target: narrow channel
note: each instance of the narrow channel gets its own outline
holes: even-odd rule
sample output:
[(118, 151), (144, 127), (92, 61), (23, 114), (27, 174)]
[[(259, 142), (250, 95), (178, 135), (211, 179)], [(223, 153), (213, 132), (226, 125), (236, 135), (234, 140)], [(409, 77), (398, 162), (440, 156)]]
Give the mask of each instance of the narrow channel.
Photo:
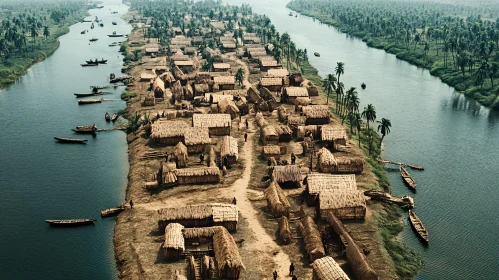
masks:
[[(117, 100), (88, 105), (79, 106), (73, 93), (89, 93), (91, 85), (105, 85), (109, 83), (109, 74), (114, 73), (119, 77), (123, 58), (118, 52), (119, 47), (108, 47), (112, 42), (125, 40), (126, 38), (107, 38), (113, 32), (128, 34), (132, 27), (121, 18), (129, 8), (119, 0), (105, 0), (104, 8), (90, 10), (87, 19), (92, 20), (97, 16), (103, 21), (104, 27), (89, 28), (91, 23), (78, 23), (72, 26), (69, 33), (59, 38), (61, 43), (59, 49), (50, 57), (34, 66), (15, 85), (0, 91), (0, 119), (2, 130), (0, 134), (0, 215), (2, 219), (0, 230), (0, 270), (4, 279), (117, 279), (113, 247), (113, 231), (115, 222), (113, 218), (100, 219), (100, 210), (117, 205), (124, 201), (128, 167), (126, 135), (120, 131), (101, 132), (95, 137), (73, 134), (71, 129), (78, 125), (96, 124), (100, 128), (112, 127), (113, 123), (106, 123), (104, 116), (106, 112), (112, 113), (125, 108), (125, 103), (119, 99), (124, 87), (104, 90), (113, 92), (103, 98)], [(97, 222), (92, 226), (76, 228), (51, 228), (45, 223), (45, 219), (68, 219), (73, 218), (96, 218)], [(89, 140), (86, 145), (72, 145), (56, 143), (53, 136), (85, 138)], [(87, 59), (108, 59), (107, 65), (95, 67), (80, 67)], [(99, 38), (97, 42), (88, 42), (91, 37)], [(84, 30), (90, 30), (86, 35), (79, 34)], [(114, 20), (118, 25), (111, 25)]]
[[(415, 211), (429, 230), (430, 240), (428, 248), (422, 247), (405, 219), (405, 229), (401, 236), (404, 242), (423, 256), (426, 265), (415, 279), (490, 279), (499, 274), (497, 263), (499, 248), (497, 233), (499, 229), (497, 170), (499, 162), (499, 113), (485, 108), (455, 91), (425, 70), (414, 66), (380, 50), (367, 47), (365, 43), (305, 16), (292, 17), (288, 15), (290, 10), (285, 7), (287, 0), (255, 0), (250, 2), (254, 12), (267, 15), (280, 33), (288, 32), (298, 48), (307, 48), (311, 64), (318, 69), (321, 77), (333, 72), (337, 61), (345, 62), (345, 75), (340, 77), (346, 88), (356, 87), (361, 101), (361, 109), (371, 102), (376, 108), (378, 120), (388, 118), (392, 123), (391, 133), (384, 140), (384, 157), (388, 159), (423, 165), (427, 170), (411, 172), (418, 185), (417, 193), (413, 194), (404, 186), (396, 166), (387, 171), (393, 193), (397, 195), (412, 195), (415, 199)], [(247, 1), (234, 0), (225, 2), (238, 6)], [(363, 81), (367, 86), (366, 91), (359, 88)], [(313, 57), (313, 52), (320, 52), (320, 57)]]

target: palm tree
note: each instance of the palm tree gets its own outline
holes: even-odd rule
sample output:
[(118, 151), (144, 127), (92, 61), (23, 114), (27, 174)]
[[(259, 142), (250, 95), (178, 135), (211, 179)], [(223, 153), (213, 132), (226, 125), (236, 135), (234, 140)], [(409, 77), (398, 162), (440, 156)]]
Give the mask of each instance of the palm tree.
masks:
[(341, 111), (341, 107), (339, 108), (339, 105), (341, 105), (341, 102), (343, 98), (344, 94), (344, 84), (341, 82), (337, 82), (336, 93), (336, 101), (337, 99), (336, 108), (336, 112), (338, 115), (338, 110), (340, 109)]
[(286, 47), (287, 51), (287, 68), (289, 72), (289, 50), (290, 46), (289, 45), (291, 40), (289, 35), (286, 31), (281, 37), (281, 41), (280, 39), (281, 44), (281, 48)]
[(356, 128), (358, 132), (359, 149), (361, 146), (361, 133), (362, 119), (361, 115), (359, 113), (355, 113), (354, 115), (353, 122), (354, 120), (354, 125)]
[(239, 82), (240, 87), (244, 79), (244, 71), (242, 67), (240, 67), (237, 71), (235, 75), (235, 78), (237, 82)]
[[(334, 74), (328, 74), (328, 75), (323, 81), (323, 87), (326, 92), (327, 90), (327, 103), (325, 104), (328, 104), (330, 93), (336, 90), (336, 82), (337, 80)], [(338, 102), (338, 101), (339, 100), (335, 101)]]
[(336, 74), (338, 78), (338, 83), (340, 80), (340, 76), (344, 74), (344, 63), (342, 62), (337, 62), (337, 65), (335, 69), (335, 74)]
[(36, 37), (38, 37), (38, 30), (35, 24), (33, 24), (30, 29), (31, 35), (31, 36), (33, 39), (33, 51), (34, 49), (34, 45), (36, 42)]
[(381, 140), (380, 141), (380, 146), (382, 142), (384, 138), (384, 137), (390, 133), (391, 121), (388, 119), (382, 118), (382, 120), (376, 122), (379, 123), (378, 128), (377, 130), (381, 132), (382, 136)]
[[(367, 125), (367, 129), (369, 133), (369, 124), (370, 122), (374, 122), (376, 118), (376, 112), (375, 108), (372, 104), (368, 104), (366, 108), (365, 106), (363, 113), (362, 111), (361, 117), (366, 119)], [(368, 138), (369, 148), (369, 152), (371, 155), (371, 149), (372, 141), (371, 137)]]
[(45, 37), (45, 41), (49, 35), (50, 37), (50, 31), (48, 27), (49, 26), (44, 26), (43, 35)]

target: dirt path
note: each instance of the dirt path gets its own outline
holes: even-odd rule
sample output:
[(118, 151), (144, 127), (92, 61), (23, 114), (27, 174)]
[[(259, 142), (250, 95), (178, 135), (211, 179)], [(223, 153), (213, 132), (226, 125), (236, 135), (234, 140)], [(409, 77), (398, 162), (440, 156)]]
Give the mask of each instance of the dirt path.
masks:
[(243, 85), (247, 88), (251, 87), (252, 85), (249, 81), (248, 79), (249, 75), (249, 70), (248, 65), (234, 55), (229, 55), (228, 58), (234, 61), (241, 66), (244, 70), (244, 76)]

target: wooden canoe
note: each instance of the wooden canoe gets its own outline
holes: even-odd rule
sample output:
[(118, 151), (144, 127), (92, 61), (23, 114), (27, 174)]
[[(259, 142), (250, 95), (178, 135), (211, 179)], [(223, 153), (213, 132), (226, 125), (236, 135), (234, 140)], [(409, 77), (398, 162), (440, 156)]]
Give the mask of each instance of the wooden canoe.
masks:
[(320, 54), (318, 52), (314, 52), (314, 54), (316, 57), (320, 57)]
[(112, 122), (114, 122), (118, 119), (119, 115), (116, 113), (114, 113), (111, 119)]
[(98, 40), (98, 38), (93, 38), (89, 39), (90, 42), (94, 42)]
[(74, 132), (82, 134), (94, 134), (97, 130), (98, 129), (94, 126), (77, 126), (76, 128), (72, 129)]
[(79, 64), (83, 67), (99, 66), (98, 65), (98, 64)]
[(124, 34), (108, 34), (110, 35), (106, 35), (109, 37), (124, 37)]
[(111, 119), (110, 115), (106, 112), (105, 117), (106, 121), (108, 121), (108, 123)]
[(108, 217), (117, 215), (125, 210), (125, 207), (114, 207), (116, 208), (112, 208), (106, 209), (101, 211), (101, 217)]
[(89, 99), (85, 100), (78, 100), (78, 104), (82, 105), (87, 104), (100, 103), (104, 100), (102, 99)]
[(404, 167), (400, 166), (399, 171), (400, 169), (400, 173), (404, 182), (410, 189), (415, 191), (416, 189), (416, 183), (414, 180)]
[(417, 235), (420, 240), (426, 244), (429, 242), (428, 232), (419, 218), (412, 210), (409, 210), (409, 219), (411, 226)]
[(84, 144), (89, 140), (85, 139), (81, 139), (69, 138), (59, 137), (55, 137), (53, 138), (59, 141), (59, 142), (66, 143), (73, 143)]
[(96, 95), (96, 93), (74, 93), (75, 97), (79, 98), (80, 97), (87, 97)]
[(91, 225), (97, 219), (73, 219), (69, 220), (46, 220), (47, 224), (48, 223), (52, 226), (58, 226), (63, 227), (87, 225)]

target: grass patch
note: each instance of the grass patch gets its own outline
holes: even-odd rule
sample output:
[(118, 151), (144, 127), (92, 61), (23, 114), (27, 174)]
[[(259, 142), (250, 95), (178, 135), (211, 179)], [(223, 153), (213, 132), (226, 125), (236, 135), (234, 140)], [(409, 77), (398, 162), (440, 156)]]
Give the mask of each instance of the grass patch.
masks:
[(137, 93), (133, 92), (130, 92), (126, 91), (122, 93), (120, 97), (121, 97), (121, 99), (128, 102), (129, 101), (133, 98), (137, 96)]

